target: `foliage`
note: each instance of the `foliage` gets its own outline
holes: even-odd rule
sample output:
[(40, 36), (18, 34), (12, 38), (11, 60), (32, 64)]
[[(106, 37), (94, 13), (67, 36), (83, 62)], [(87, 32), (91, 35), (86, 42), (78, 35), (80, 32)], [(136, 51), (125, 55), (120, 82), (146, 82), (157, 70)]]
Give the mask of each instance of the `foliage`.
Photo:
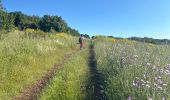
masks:
[(55, 16), (44, 15), (44, 17), (40, 20), (39, 25), (40, 25), (40, 29), (46, 32), (52, 31), (50, 30), (53, 29), (58, 32), (65, 32), (67, 27), (67, 25), (61, 17)]
[(12, 16), (4, 11), (2, 10), (0, 10), (0, 30), (8, 30), (13, 28), (15, 26), (13, 25), (14, 21), (13, 16)]
[(144, 42), (156, 44), (170, 44), (170, 40), (166, 39), (155, 39), (146, 37), (142, 38), (138, 37), (132, 37), (127, 39), (132, 40), (133, 40), (141, 42)]
[(74, 36), (79, 36), (80, 33), (76, 30), (68, 26), (67, 24), (61, 17), (57, 16), (44, 15), (43, 17), (33, 16), (26, 15), (19, 11), (11, 12), (8, 13), (3, 7), (1, 0), (0, 3), (0, 30), (10, 30), (14, 28), (15, 27), (16, 27), (20, 30), (23, 30), (21, 31), (28, 29), (26, 28), (30, 28), (36, 30), (40, 30), (46, 32), (64, 32)]
[(87, 34), (83, 34), (83, 37), (91, 39), (89, 38), (91, 37)]
[(10, 12), (9, 14), (12, 16), (14, 16), (14, 25), (20, 29), (21, 30), (23, 30), (27, 28), (38, 29), (39, 27), (38, 22), (40, 21), (40, 17), (36, 16), (30, 16), (26, 15), (21, 12)]

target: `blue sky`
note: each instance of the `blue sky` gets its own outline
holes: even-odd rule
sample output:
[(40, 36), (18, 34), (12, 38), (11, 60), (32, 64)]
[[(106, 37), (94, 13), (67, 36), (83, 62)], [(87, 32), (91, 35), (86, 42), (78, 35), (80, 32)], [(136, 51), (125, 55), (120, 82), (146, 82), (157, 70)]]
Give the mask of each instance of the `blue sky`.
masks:
[(144, 37), (144, 36), (156, 38), (166, 38), (170, 39), (170, 0), (3, 0), (3, 3), (5, 7), (8, 11), (21, 11), (26, 14), (31, 15), (35, 15), (42, 16), (46, 14), (53, 15), (57, 15), (62, 17), (68, 24), (70, 26), (76, 29), (81, 33), (85, 33), (91, 35), (91, 36), (97, 34), (109, 35), (121, 37), (126, 37), (137, 36)]

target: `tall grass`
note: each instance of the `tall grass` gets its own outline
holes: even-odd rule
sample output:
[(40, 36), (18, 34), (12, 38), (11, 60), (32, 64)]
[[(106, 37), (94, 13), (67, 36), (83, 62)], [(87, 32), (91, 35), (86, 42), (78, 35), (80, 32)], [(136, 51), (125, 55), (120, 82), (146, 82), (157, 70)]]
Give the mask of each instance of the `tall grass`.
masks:
[(144, 43), (139, 43), (134, 41), (124, 40), (117, 40), (111, 41), (106, 38), (102, 38), (104, 39), (99, 39), (95, 40), (95, 49), (97, 61), (98, 68), (99, 72), (103, 74), (105, 78), (106, 85), (105, 90), (106, 95), (109, 100), (142, 100), (152, 100), (150, 99), (157, 100), (164, 100), (166, 97), (166, 100), (170, 99), (170, 80), (169, 82), (170, 76), (170, 46), (168, 45), (156, 45)]
[(49, 36), (45, 38), (40, 37), (34, 38), (26, 37), (25, 32), (13, 32), (3, 35), (1, 35), (0, 46), (0, 96), (0, 100), (8, 100), (10, 99), (19, 93), (22, 89), (28, 85), (32, 84), (43, 75), (46, 71), (52, 67), (54, 63), (60, 62), (64, 57), (64, 55), (65, 55), (78, 48), (78, 45), (76, 44), (77, 40), (77, 38), (69, 36), (66, 36), (67, 38), (68, 39), (59, 37)]
[(70, 59), (70, 61), (63, 65), (61, 69), (57, 72), (55, 77), (54, 78), (50, 83), (43, 91), (39, 98), (39, 100), (83, 100), (87, 96), (86, 89), (86, 85), (88, 82), (89, 75), (88, 58), (88, 50), (86, 49), (84, 50), (82, 50), (77, 54)]

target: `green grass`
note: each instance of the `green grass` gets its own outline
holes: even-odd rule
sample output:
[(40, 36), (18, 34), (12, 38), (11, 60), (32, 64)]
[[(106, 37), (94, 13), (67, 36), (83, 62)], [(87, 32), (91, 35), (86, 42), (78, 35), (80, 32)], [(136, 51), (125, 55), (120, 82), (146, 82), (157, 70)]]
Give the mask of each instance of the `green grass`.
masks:
[[(170, 92), (169, 69), (168, 67), (170, 63), (170, 46), (168, 45), (156, 45), (144, 43), (145, 44), (132, 41), (124, 40), (117, 40), (113, 42), (106, 40), (108, 39), (103, 39), (101, 40), (96, 40), (95, 45), (95, 49), (97, 61), (98, 68), (99, 72), (103, 75), (104, 75), (106, 83), (105, 91), (106, 95), (109, 100), (126, 100), (129, 96), (134, 100), (145, 100), (149, 98), (153, 98), (155, 100), (161, 100), (164, 96), (167, 100), (170, 99)], [(169, 71), (166, 74), (165, 71)], [(162, 77), (159, 80), (158, 77)]]
[(89, 51), (86, 49), (79, 51), (75, 56), (69, 59), (71, 60), (62, 66), (62, 69), (58, 70), (58, 71), (53, 79), (50, 83), (43, 91), (39, 97), (39, 100), (84, 100), (87, 95), (86, 89), (86, 85), (88, 82), (89, 75), (88, 58), (89, 54), (88, 56)]
[(68, 38), (67, 39), (63, 38), (52, 37), (42, 38), (41, 37), (37, 38), (25, 38), (24, 35), (26, 33), (20, 32), (12, 32), (14, 33), (9, 33), (1, 37), (0, 44), (0, 96), (0, 100), (8, 100), (12, 98), (22, 91), (23, 88), (31, 84), (32, 84), (42, 77), (42, 75), (56, 63), (60, 62), (64, 57), (64, 55), (68, 54), (75, 50), (79, 48), (77, 44), (76, 45), (77, 39), (77, 38), (69, 36), (67, 36)]
[[(94, 40), (94, 43), (97, 62), (97, 70), (104, 78), (104, 92), (106, 95), (108, 100), (127, 100), (129, 96), (134, 100), (147, 100), (148, 98), (152, 98), (155, 100), (160, 100), (163, 98), (170, 99), (170, 45), (157, 45), (126, 40), (120, 40), (109, 38), (101, 37)], [(58, 63), (63, 60), (64, 56), (79, 48), (79, 46), (77, 43), (78, 38), (66, 35), (64, 33), (60, 34), (51, 34), (48, 36), (38, 36), (34, 37), (34, 33), (33, 32), (30, 38), (25, 32), (15, 32), (2, 35), (1, 34), (0, 41), (0, 100), (9, 100), (20, 93), (24, 88), (34, 83), (39, 79), (56, 63)], [(81, 100), (85, 99), (90, 98), (92, 90), (87, 87), (90, 83), (89, 60), (89, 50), (85, 48), (77, 53), (68, 60), (57, 72), (54, 77), (44, 89), (38, 97), (39, 100)], [(88, 47), (88, 40), (86, 45)]]

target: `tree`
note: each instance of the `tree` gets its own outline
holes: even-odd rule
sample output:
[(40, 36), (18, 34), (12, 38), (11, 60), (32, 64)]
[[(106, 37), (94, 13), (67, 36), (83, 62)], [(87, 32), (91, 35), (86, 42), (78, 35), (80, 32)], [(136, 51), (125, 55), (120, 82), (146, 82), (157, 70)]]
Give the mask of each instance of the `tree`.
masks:
[(25, 28), (38, 29), (39, 29), (39, 25), (40, 17), (36, 16), (25, 16), (25, 23), (24, 21), (25, 25), (24, 23)]
[(13, 28), (13, 27), (17, 27), (20, 30), (26, 30), (28, 28), (35, 29), (39, 29), (45, 32), (64, 32), (75, 36), (79, 36), (80, 35), (78, 31), (68, 26), (66, 22), (61, 18), (63, 17), (57, 16), (44, 15), (42, 18), (37, 16), (29, 16), (19, 11), (13, 12), (8, 13), (7, 11), (3, 10), (2, 4), (1, 0), (0, 1), (1, 8), (0, 11), (0, 30), (9, 30)]
[(67, 30), (66, 34), (67, 33), (74, 36), (79, 36), (80, 34), (77, 30), (73, 29), (70, 27), (68, 27)]
[(146, 37), (142, 38), (138, 37), (132, 37), (130, 38), (127, 39), (138, 41), (141, 42), (151, 43), (156, 44), (170, 44), (170, 40), (166, 39), (155, 39)]
[(24, 20), (24, 14), (23, 16), (22, 12), (11, 12), (10, 15), (13, 16), (14, 16), (14, 25), (20, 29), (21, 30), (25, 29), (24, 28), (24, 23), (25, 25)]
[(84, 34), (85, 39), (86, 38), (89, 38), (90, 40), (90, 36), (88, 34)]
[(0, 30), (8, 30), (13, 28), (14, 26), (14, 20), (13, 16), (12, 16), (6, 12), (2, 10), (0, 10)]
[(57, 32), (67, 32), (68, 28), (67, 24), (64, 20), (63, 21), (61, 17), (55, 16), (44, 15), (42, 19), (41, 19), (39, 23), (40, 29), (46, 32), (50, 32), (51, 30), (52, 29), (56, 31)]

